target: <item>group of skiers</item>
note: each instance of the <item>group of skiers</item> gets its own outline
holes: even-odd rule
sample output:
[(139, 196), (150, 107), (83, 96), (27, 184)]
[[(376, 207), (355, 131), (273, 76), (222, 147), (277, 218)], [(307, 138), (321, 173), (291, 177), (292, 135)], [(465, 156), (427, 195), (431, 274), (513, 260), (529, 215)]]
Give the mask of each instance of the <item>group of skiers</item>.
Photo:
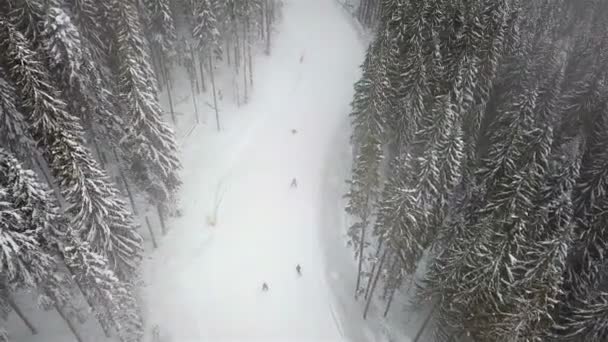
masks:
[[(298, 276), (302, 276), (302, 269), (300, 265), (298, 263), (295, 268), (298, 275)], [(262, 285), (262, 292), (263, 290), (265, 292), (269, 290), (269, 287), (267, 283), (265, 281)]]
[[(295, 268), (298, 275), (299, 276), (303, 275), (302, 274), (302, 269), (300, 265), (298, 263)], [(295, 177), (294, 177), (290, 185), (290, 188), (297, 188), (297, 181)], [(266, 292), (267, 291), (269, 290), (269, 287), (267, 283), (265, 282), (263, 282), (262, 287), (262, 291)], [(293, 129), (292, 130), (292, 134), (296, 134), (297, 132), (297, 130)], [(299, 62), (301, 63), (303, 59), (303, 54)]]

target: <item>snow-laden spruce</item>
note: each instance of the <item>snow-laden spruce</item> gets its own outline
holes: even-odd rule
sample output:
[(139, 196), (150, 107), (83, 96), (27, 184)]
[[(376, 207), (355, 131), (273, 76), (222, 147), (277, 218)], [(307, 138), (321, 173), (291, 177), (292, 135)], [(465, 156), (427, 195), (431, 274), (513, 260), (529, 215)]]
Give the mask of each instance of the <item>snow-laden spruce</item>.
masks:
[(9, 66), (9, 74), (13, 84), (26, 85), (18, 89), (22, 111), (27, 113), (30, 133), (44, 149), (43, 154), (67, 204), (66, 213), (71, 223), (83, 238), (91, 243), (95, 251), (107, 257), (112, 267), (122, 279), (130, 279), (136, 274), (142, 248), (142, 242), (131, 216), (117, 191), (84, 145), (82, 128), (76, 117), (66, 112), (66, 106), (50, 79), (48, 71), (38, 59), (23, 35), (5, 19), (0, 17), (0, 34), (4, 56), (3, 62)]

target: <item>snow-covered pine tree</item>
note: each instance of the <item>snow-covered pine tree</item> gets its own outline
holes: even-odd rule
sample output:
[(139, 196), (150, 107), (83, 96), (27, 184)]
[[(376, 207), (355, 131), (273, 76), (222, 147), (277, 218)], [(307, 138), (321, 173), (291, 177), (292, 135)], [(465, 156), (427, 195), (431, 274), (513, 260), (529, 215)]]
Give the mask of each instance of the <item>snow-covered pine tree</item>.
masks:
[(354, 145), (354, 161), (350, 183), (350, 189), (347, 195), (348, 203), (346, 208), (347, 212), (355, 217), (357, 221), (353, 223), (348, 232), (359, 262), (356, 291), (359, 291), (363, 269), (363, 262), (364, 250), (367, 244), (366, 230), (372, 219), (372, 205), (378, 196), (380, 189), (380, 167), (383, 158), (382, 141), (382, 136), (384, 128), (384, 122), (381, 115), (384, 110), (384, 94), (380, 77), (378, 59), (381, 52), (380, 43), (375, 43), (368, 51), (362, 67), (364, 76), (355, 84), (355, 95), (351, 105), (352, 107), (351, 118), (354, 130), (351, 140)]
[[(130, 332), (124, 331), (123, 325), (141, 325), (139, 315), (132, 315), (137, 309), (120, 302), (134, 303), (130, 297), (134, 296), (129, 286), (120, 281), (109, 267), (105, 258), (91, 250), (88, 243), (82, 241), (77, 232), (72, 229), (64, 218), (59, 215), (59, 210), (55, 205), (46, 188), (36, 180), (33, 172), (22, 169), (16, 159), (0, 149), (0, 176), (4, 184), (9, 186), (14, 205), (20, 208), (20, 217), (27, 226), (37, 228), (36, 237), (41, 249), (50, 258), (60, 257), (68, 268), (78, 286), (94, 311), (105, 330), (109, 331), (110, 327), (127, 337)], [(66, 306), (73, 297), (59, 286), (67, 284), (65, 275), (54, 266), (54, 259), (51, 264), (47, 264), (41, 272), (46, 272), (39, 277), (32, 277), (38, 287), (55, 301), (59, 300), (60, 307)], [(123, 341), (137, 341), (137, 338), (124, 338)], [(24, 269), (28, 272), (36, 262)], [(135, 318), (135, 322), (128, 321)]]
[[(111, 328), (117, 331), (122, 341), (141, 341), (143, 331), (141, 327), (141, 318), (134, 300), (135, 296), (131, 285), (125, 283), (118, 279), (110, 268), (105, 258), (92, 251), (88, 243), (81, 240), (77, 233), (69, 228), (58, 241), (65, 264), (73, 274), (74, 278), (94, 312), (104, 331), (109, 332)], [(140, 327), (135, 329), (132, 327)]]
[(222, 59), (223, 55), (221, 41), (221, 36), (215, 14), (212, 6), (210, 0), (202, 0), (199, 5), (195, 19), (195, 26), (193, 30), (193, 36), (196, 41), (196, 45), (198, 52), (199, 64), (199, 70), (201, 74), (201, 81), (204, 89), (204, 83), (203, 74), (206, 67), (204, 61), (207, 60), (207, 71), (211, 81), (211, 86), (213, 94), (214, 104), (214, 108), (216, 116), (216, 125), (219, 132), (220, 128), (219, 111), (217, 100), (217, 96), (215, 84), (215, 59)]
[(142, 253), (141, 238), (135, 230), (136, 227), (125, 205), (103, 171), (102, 172), (84, 144), (81, 127), (75, 117), (66, 112), (64, 103), (54, 86), (44, 65), (40, 62), (23, 35), (15, 29), (13, 25), (4, 18), (0, 17), (0, 32), (2, 52), (0, 63), (7, 66), (12, 83), (20, 85), (17, 91), (21, 100), (21, 110), (27, 113), (30, 134), (37, 140), (39, 148), (44, 151), (44, 155), (67, 203), (66, 214), (83, 239), (90, 242), (96, 252), (108, 257), (112, 267), (122, 279), (132, 279), (137, 273), (137, 266)]
[(15, 101), (17, 97), (14, 87), (7, 79), (7, 74), (5, 69), (0, 66), (0, 145), (5, 146), (11, 150), (14, 154), (18, 156), (23, 160), (27, 160), (31, 152), (35, 147), (35, 143), (29, 133), (26, 121), (23, 115), (17, 108)]
[(116, 64), (116, 73), (118, 80), (119, 95), (125, 115), (124, 121), (127, 127), (127, 134), (121, 141), (127, 162), (133, 178), (141, 189), (147, 192), (153, 202), (166, 206), (173, 200), (173, 195), (181, 183), (177, 174), (181, 165), (177, 157), (177, 145), (173, 132), (163, 120), (162, 115), (162, 110), (156, 98), (156, 89), (145, 42), (135, 6), (132, 1), (125, 1), (113, 0), (110, 13), (115, 47), (113, 51)]
[[(28, 2), (9, 0), (10, 9), (9, 16), (13, 23), (19, 23), (19, 27), (25, 27), (29, 35), (25, 37), (33, 42), (42, 59), (57, 80), (57, 88), (62, 91), (64, 99), (69, 99), (66, 104), (70, 112), (80, 118), (83, 126), (86, 130), (88, 140), (95, 149), (98, 159), (103, 165), (105, 161), (103, 147), (116, 147), (118, 139), (124, 134), (123, 124), (116, 114), (116, 108), (107, 89), (110, 82), (105, 76), (107, 51), (99, 44), (102, 26), (97, 23), (83, 30), (91, 40), (82, 37), (77, 28), (62, 7), (63, 3), (57, 0), (45, 1), (32, 0)], [(91, 24), (90, 16), (97, 16), (98, 9), (84, 0), (74, 0), (73, 9), (75, 9), (79, 19), (87, 24)]]
[[(67, 102), (71, 112), (78, 114), (98, 155), (113, 155), (112, 149), (123, 155), (120, 139), (127, 133), (118, 103), (115, 79), (110, 70), (110, 46), (106, 42), (111, 39), (109, 23), (105, 19), (109, 10), (106, 3), (92, 0), (67, 0), (74, 23), (78, 29), (82, 55), (81, 76), (78, 82), (64, 86), (63, 91), (69, 94), (65, 96), (76, 100)], [(58, 63), (55, 71), (64, 75), (62, 63)], [(102, 163), (105, 158), (101, 158)]]
[[(157, 62), (157, 74), (164, 74), (164, 78), (157, 77), (157, 79), (163, 80), (168, 83), (170, 82), (166, 78), (170, 77), (171, 67), (175, 53), (175, 43), (177, 38), (175, 26), (173, 20), (173, 15), (169, 0), (144, 0), (144, 5), (145, 9), (143, 19), (146, 21), (142, 24), (146, 27), (146, 35), (150, 44), (150, 57)], [(167, 88), (172, 85), (166, 84)]]
[(193, 36), (196, 40), (198, 50), (207, 58), (211, 57), (221, 59), (222, 57), (221, 36), (218, 28), (218, 24), (210, 0), (201, 0), (196, 11), (195, 24), (193, 31)]
[(46, 204), (51, 202), (48, 192), (37, 180), (32, 171), (23, 169), (20, 163), (10, 154), (0, 149), (0, 194), (2, 205), (1, 213), (2, 219), (2, 243), (0, 247), (2, 254), (1, 266), (3, 283), (11, 289), (28, 288), (35, 291), (39, 296), (39, 303), (43, 308), (60, 310), (76, 315), (78, 310), (72, 303), (73, 294), (71, 290), (73, 288), (69, 278), (61, 272), (56, 261), (57, 252), (48, 242), (47, 236), (53, 231), (52, 223), (57, 214)]
[(149, 34), (151, 38), (151, 42), (153, 46), (159, 49), (169, 57), (173, 50), (173, 46), (176, 38), (175, 26), (173, 22), (173, 16), (169, 2), (169, 0), (144, 0), (144, 4), (147, 10), (150, 22), (148, 29), (150, 30)]
[[(607, 260), (604, 252), (608, 246), (608, 238), (604, 228), (607, 222), (608, 197), (606, 190), (608, 157), (606, 153), (606, 146), (608, 139), (606, 132), (606, 96), (602, 95), (603, 99), (595, 103), (588, 114), (596, 122), (594, 131), (587, 145), (581, 166), (581, 174), (576, 184), (574, 200), (575, 204), (575, 215), (577, 224), (574, 231), (574, 246), (570, 253), (565, 290), (568, 295), (566, 305), (562, 310), (560, 335), (566, 338), (578, 338), (586, 341), (599, 342), (608, 338), (608, 303), (605, 288), (608, 283)], [(600, 94), (606, 94), (605, 88)]]

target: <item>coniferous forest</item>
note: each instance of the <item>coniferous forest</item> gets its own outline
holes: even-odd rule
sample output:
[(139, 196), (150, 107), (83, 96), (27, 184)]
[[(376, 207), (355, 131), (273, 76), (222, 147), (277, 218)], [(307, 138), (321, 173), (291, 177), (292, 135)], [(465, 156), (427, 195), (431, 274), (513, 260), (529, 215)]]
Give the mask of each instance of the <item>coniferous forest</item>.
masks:
[(414, 281), (416, 301), (431, 307), (428, 328), (435, 341), (572, 341), (599, 342), (608, 340), (608, 115), (608, 20), (608, 2), (600, 0), (363, 0), (355, 13), (361, 23), (376, 31), (362, 67), (362, 77), (355, 85), (352, 114), (354, 156), (347, 211), (356, 218), (349, 231), (359, 268), (356, 298), (384, 297), (387, 313), (396, 292), (411, 285), (417, 271), (424, 275)]
[[(144, 335), (138, 292), (140, 286), (139, 271), (144, 249), (137, 206), (152, 207), (162, 222), (169, 216), (179, 214), (176, 192), (180, 187), (178, 147), (173, 125), (177, 122), (172, 101), (173, 74), (180, 69), (189, 75), (193, 94), (209, 91), (217, 98), (213, 76), (221, 65), (232, 71), (237, 103), (248, 102), (248, 88), (253, 87), (252, 48), (255, 44), (270, 54), (272, 29), (278, 9), (276, 0), (2, 0), (0, 6), (0, 310), (3, 318), (15, 311), (33, 333), (38, 333), (13, 299), (17, 292), (30, 292), (42, 310), (56, 310), (80, 342), (78, 323), (92, 315), (107, 336), (115, 336), (121, 341), (141, 341)], [(158, 100), (161, 93), (169, 99), (170, 106), (163, 108)], [(0, 342), (11, 340), (1, 323)], [(219, 110), (215, 102), (215, 117), (220, 130)]]

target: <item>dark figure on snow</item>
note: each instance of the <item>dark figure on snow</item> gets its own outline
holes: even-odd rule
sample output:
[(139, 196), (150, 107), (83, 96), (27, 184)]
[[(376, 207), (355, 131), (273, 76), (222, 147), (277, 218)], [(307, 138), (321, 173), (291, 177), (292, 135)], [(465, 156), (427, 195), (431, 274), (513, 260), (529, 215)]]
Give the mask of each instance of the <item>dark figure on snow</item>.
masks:
[(296, 129), (292, 129), (291, 131), (293, 135), (294, 133), (294, 136), (297, 132), (297, 130)]
[(301, 270), (301, 266), (298, 264), (297, 263), (296, 270), (297, 274), (300, 276), (302, 275)]
[(290, 187), (295, 188), (297, 188), (297, 182), (296, 178), (293, 178), (292, 182), (291, 183)]
[(301, 65), (303, 62), (304, 58), (304, 54), (302, 53), (299, 61)]
[(262, 291), (268, 291), (269, 289), (268, 285), (266, 285), (268, 284), (264, 282), (262, 286)]

